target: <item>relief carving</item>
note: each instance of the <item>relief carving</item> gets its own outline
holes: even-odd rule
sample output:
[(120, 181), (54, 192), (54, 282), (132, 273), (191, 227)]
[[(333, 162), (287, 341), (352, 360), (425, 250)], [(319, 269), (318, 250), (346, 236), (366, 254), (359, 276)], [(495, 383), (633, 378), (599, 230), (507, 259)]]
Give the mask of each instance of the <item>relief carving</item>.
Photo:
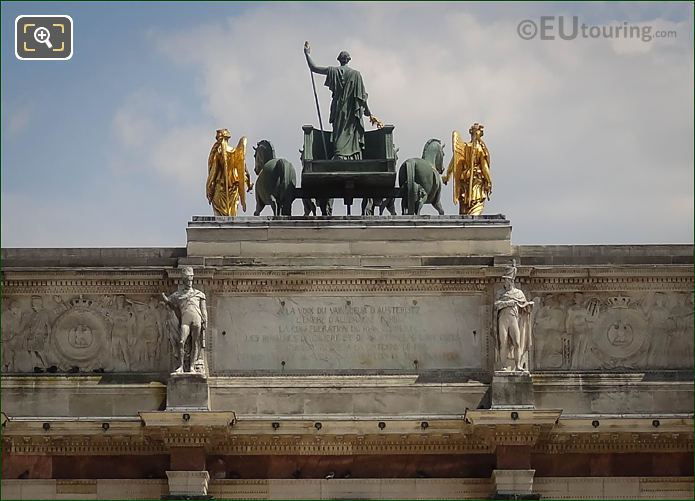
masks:
[(96, 307), (93, 300), (79, 298), (70, 301), (64, 305), (64, 312), (57, 317), (53, 325), (54, 334), (52, 339), (53, 351), (57, 357), (56, 364), (61, 367), (71, 367), (76, 366), (83, 370), (93, 370), (103, 366), (101, 356), (108, 344), (108, 330), (105, 317)]
[(106, 317), (110, 325), (111, 335), (111, 350), (112, 360), (117, 370), (127, 370), (133, 367), (133, 364), (137, 355), (134, 348), (137, 340), (135, 336), (136, 329), (135, 316), (132, 305), (132, 302), (128, 302), (124, 295), (117, 295), (114, 306), (106, 310)]
[(21, 314), (20, 323), (20, 334), (22, 338), (22, 347), (33, 360), (35, 366), (42, 367), (47, 367), (47, 357), (45, 353), (51, 332), (51, 326), (48, 312), (44, 307), (42, 296), (32, 296), (30, 309)]
[(676, 295), (676, 302), (671, 311), (671, 318), (675, 325), (673, 336), (671, 342), (671, 351), (681, 354), (686, 367), (693, 367), (693, 344), (694, 318), (694, 297), (693, 293)]
[(71, 370), (75, 372), (162, 371), (168, 367), (170, 352), (168, 344), (164, 342), (168, 313), (157, 297), (150, 297), (140, 301), (122, 295), (87, 298), (82, 295), (70, 298), (41, 296), (6, 298), (3, 302), (2, 332), (3, 340), (3, 371), (11, 373), (62, 372)]
[[(591, 337), (592, 347), (592, 353), (599, 369), (614, 369), (643, 367), (647, 364), (645, 358), (650, 347), (658, 343), (654, 340), (650, 340), (647, 334), (647, 325), (646, 316), (637, 303), (632, 298), (624, 296), (614, 296), (606, 299), (603, 310)], [(583, 361), (583, 366), (588, 366), (592, 361)]]
[(21, 310), (17, 302), (13, 300), (3, 301), (2, 322), (2, 341), (3, 345), (2, 356), (3, 372), (11, 372), (15, 371), (15, 364), (17, 352), (21, 350), (21, 337), (20, 332)]
[(537, 369), (540, 363), (544, 369), (569, 369), (572, 355), (571, 338), (566, 331), (566, 325), (567, 311), (570, 301), (565, 294), (550, 294), (540, 300), (539, 309), (535, 319), (534, 332), (534, 365)]
[[(571, 305), (567, 306), (568, 300), (563, 294), (548, 294), (542, 297), (542, 306), (535, 320), (534, 368), (553, 370), (569, 369), (574, 370), (666, 369), (690, 368), (693, 363), (693, 317), (692, 294), (657, 292), (626, 295), (619, 293), (600, 293), (593, 295), (578, 293), (573, 294)], [(560, 329), (560, 321), (564, 315), (564, 327)]]
[(571, 351), (570, 362), (571, 369), (578, 369), (583, 365), (590, 343), (590, 339), (593, 328), (593, 324), (597, 318), (598, 310), (597, 300), (593, 299), (587, 303), (581, 293), (575, 293), (573, 296), (573, 304), (567, 309), (567, 313), (565, 321), (565, 331), (569, 338), (569, 343)]

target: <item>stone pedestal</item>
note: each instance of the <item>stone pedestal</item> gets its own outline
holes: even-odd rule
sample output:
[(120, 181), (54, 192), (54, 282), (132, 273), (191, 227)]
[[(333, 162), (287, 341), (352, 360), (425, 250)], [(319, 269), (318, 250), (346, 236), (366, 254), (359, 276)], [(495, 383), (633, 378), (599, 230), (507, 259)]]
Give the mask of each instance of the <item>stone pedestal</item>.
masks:
[(528, 468), (523, 470), (493, 470), (492, 477), (496, 492), (495, 499), (538, 499), (538, 496), (533, 494), (532, 490), (533, 486), (533, 479), (536, 471)]
[(495, 371), (493, 377), (491, 388), (491, 395), (492, 409), (534, 409), (534, 404), (533, 384), (530, 374), (526, 372), (504, 371)]
[(317, 217), (236, 217), (194, 216), (187, 229), (187, 263), (192, 265), (213, 264), (233, 264), (250, 260), (254, 263), (288, 263), (323, 264), (346, 262), (356, 265), (373, 265), (381, 263), (380, 258), (389, 257), (383, 264), (393, 264), (393, 258), (405, 259), (425, 257), (451, 261), (447, 264), (461, 264), (451, 258), (471, 256), (490, 257), (511, 255), (511, 224), (503, 215), (483, 215), (479, 216), (383, 216), (377, 217), (337, 216), (329, 218)]
[(168, 479), (169, 493), (168, 499), (209, 499), (208, 493), (209, 473), (206, 471), (166, 471)]
[(209, 388), (206, 376), (202, 374), (194, 373), (185, 373), (179, 374), (175, 373), (170, 375), (167, 385), (167, 410), (209, 410)]

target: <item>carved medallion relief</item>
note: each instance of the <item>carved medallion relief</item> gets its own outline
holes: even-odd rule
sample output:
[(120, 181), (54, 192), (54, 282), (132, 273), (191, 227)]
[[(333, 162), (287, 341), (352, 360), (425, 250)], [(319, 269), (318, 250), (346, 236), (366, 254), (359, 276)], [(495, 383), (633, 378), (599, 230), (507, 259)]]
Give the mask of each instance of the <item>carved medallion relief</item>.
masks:
[(162, 371), (167, 369), (170, 355), (169, 328), (178, 328), (178, 320), (169, 318), (172, 314), (162, 305), (157, 297), (141, 297), (135, 298), (118, 295), (92, 298), (55, 296), (9, 297), (4, 299), (2, 323), (3, 351), (2, 370), (7, 373), (66, 372)]
[(539, 370), (606, 370), (685, 369), (693, 366), (693, 304), (692, 293), (646, 292), (645, 293), (621, 294), (596, 293), (548, 294), (541, 296), (541, 306), (534, 320), (534, 369)]

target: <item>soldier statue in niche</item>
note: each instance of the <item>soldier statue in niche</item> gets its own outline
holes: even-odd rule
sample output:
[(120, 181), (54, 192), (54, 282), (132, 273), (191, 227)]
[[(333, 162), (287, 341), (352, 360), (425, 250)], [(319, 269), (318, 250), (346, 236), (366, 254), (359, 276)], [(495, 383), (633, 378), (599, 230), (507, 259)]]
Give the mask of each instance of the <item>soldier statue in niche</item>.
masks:
[[(175, 347), (174, 352), (177, 359), (177, 366), (173, 373), (205, 373), (204, 350), (205, 345), (204, 338), (207, 324), (206, 295), (201, 291), (193, 288), (193, 269), (185, 266), (182, 271), (182, 284), (177, 291), (169, 296), (162, 294), (165, 303), (172, 308), (178, 319), (179, 323), (178, 335), (174, 341)], [(187, 345), (191, 347), (187, 351)]]

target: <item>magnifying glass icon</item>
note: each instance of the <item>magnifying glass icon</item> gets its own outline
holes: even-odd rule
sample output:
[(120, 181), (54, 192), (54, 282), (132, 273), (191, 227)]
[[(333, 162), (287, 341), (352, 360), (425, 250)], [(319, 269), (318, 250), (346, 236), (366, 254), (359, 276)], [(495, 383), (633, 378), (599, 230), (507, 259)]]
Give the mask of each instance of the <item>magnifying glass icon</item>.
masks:
[(50, 50), (52, 48), (52, 44), (50, 41), (50, 32), (47, 28), (43, 27), (38, 27), (34, 32), (34, 38), (36, 42), (45, 44)]

